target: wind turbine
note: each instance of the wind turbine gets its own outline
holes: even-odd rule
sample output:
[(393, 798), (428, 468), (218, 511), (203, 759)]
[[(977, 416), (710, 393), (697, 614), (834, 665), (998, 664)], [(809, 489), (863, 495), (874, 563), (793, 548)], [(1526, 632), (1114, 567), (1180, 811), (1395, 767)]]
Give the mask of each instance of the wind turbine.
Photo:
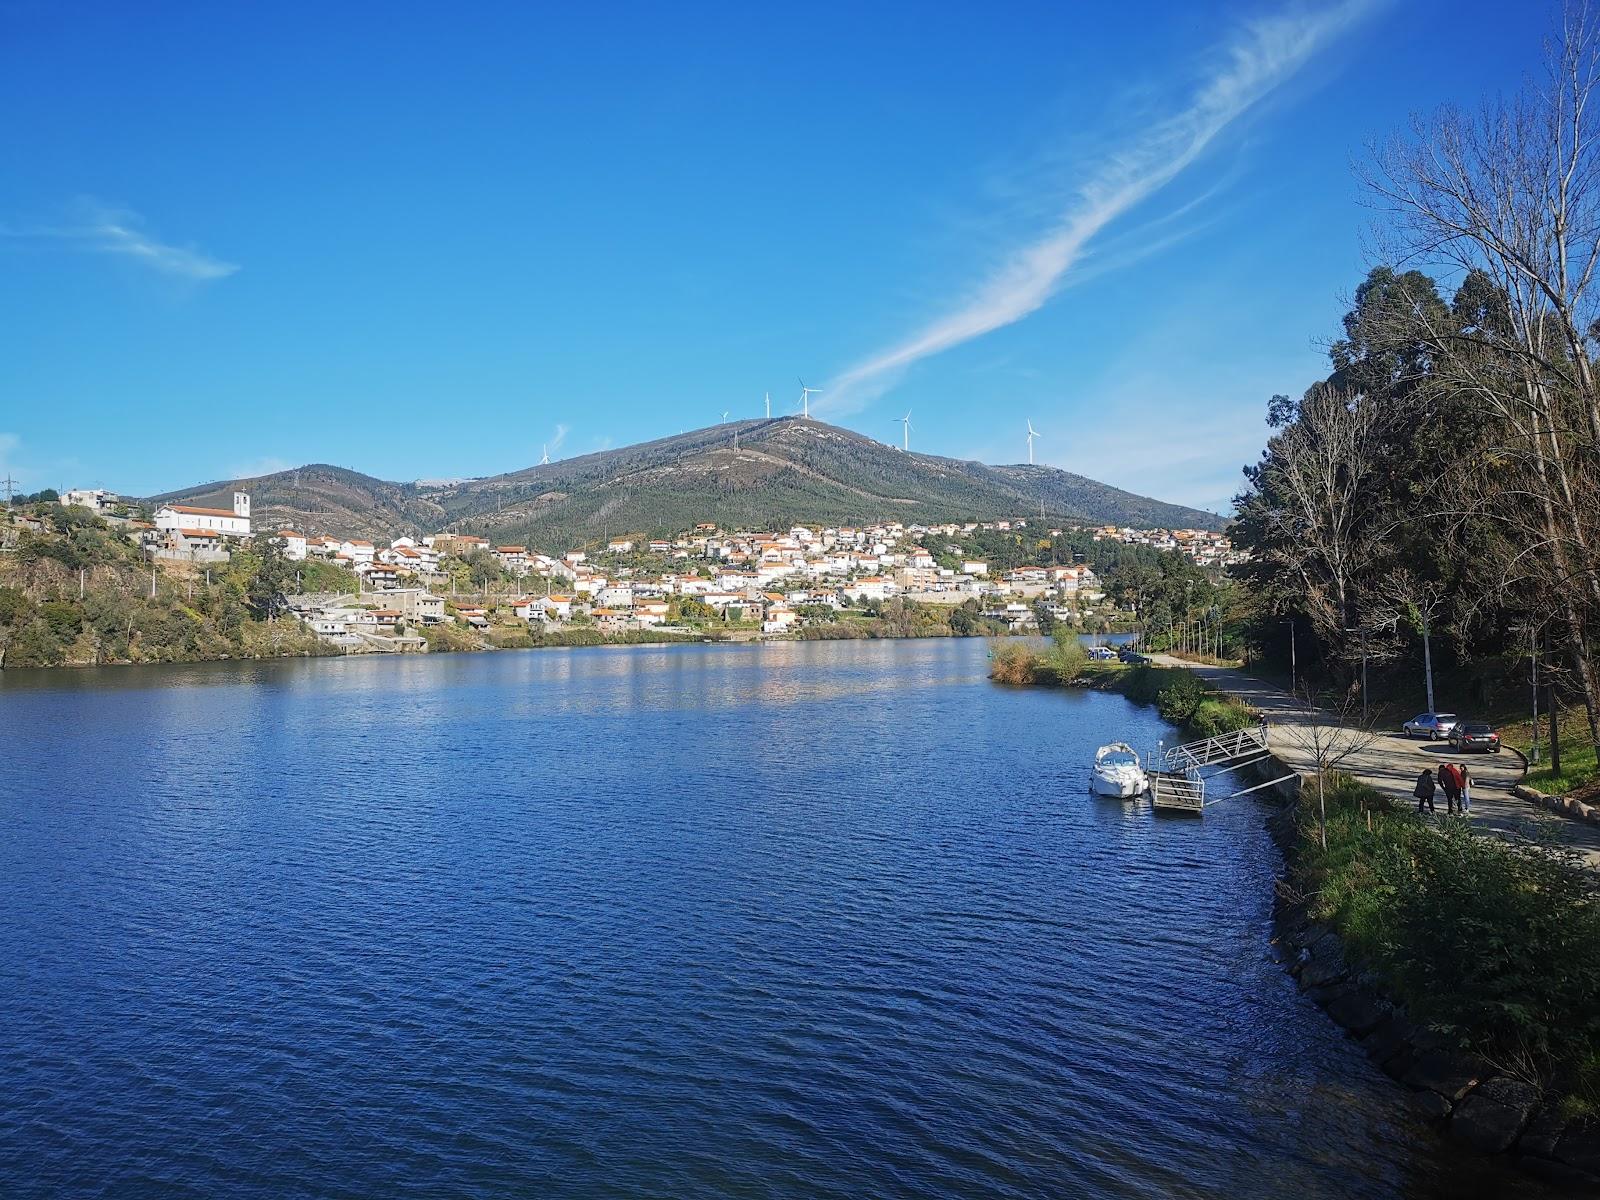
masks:
[(770, 391), (765, 393), (765, 415), (769, 420), (771, 416), (771, 408)]
[(722, 423), (726, 423), (729, 415), (729, 411), (724, 410), (722, 414)]
[(802, 390), (802, 414), (804, 418), (809, 419), (809, 395), (813, 393), (820, 393), (823, 389), (811, 388), (804, 384), (803, 379), (799, 380)]
[(1031, 424), (1031, 420), (1027, 420), (1027, 433), (1028, 459), (1029, 465), (1034, 465), (1034, 456), (1033, 443), (1035, 438), (1042, 436), (1035, 431)]
[(543, 453), (539, 465), (549, 465), (548, 445), (546, 443), (542, 448)]
[(912, 427), (910, 419), (911, 415), (911, 410), (909, 410), (900, 420), (903, 426), (903, 451), (909, 452), (909, 433)]

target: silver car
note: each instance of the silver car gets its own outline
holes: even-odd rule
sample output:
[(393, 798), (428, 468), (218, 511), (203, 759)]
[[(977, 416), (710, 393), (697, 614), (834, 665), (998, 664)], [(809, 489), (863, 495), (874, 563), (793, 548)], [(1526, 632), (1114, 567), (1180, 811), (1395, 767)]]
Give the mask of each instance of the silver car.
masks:
[(1403, 730), (1408, 738), (1425, 737), (1432, 741), (1448, 738), (1458, 723), (1457, 715), (1448, 713), (1423, 713), (1404, 723)]

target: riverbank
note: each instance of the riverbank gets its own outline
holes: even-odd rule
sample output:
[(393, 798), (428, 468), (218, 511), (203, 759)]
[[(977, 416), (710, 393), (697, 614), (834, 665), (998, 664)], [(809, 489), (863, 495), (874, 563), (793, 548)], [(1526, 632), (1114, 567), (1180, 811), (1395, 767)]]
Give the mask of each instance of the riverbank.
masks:
[(1324, 781), (1323, 809), (1307, 804), (1287, 807), (1275, 823), (1287, 868), (1278, 890), (1280, 940), (1287, 966), (1305, 992), (1354, 1038), (1384, 1072), (1414, 1093), (1418, 1110), (1451, 1137), (1486, 1153), (1514, 1155), (1519, 1165), (1548, 1180), (1587, 1187), (1600, 1186), (1600, 910), (1600, 899), (1582, 872), (1536, 845), (1478, 836), (1465, 820), (1427, 818), (1344, 775)]
[(1252, 708), (1226, 695), (1209, 691), (1183, 668), (1147, 663), (1125, 664), (1119, 661), (1091, 660), (1081, 645), (1066, 641), (1046, 650), (1020, 643), (1004, 644), (993, 652), (989, 677), (1000, 684), (1114, 691), (1138, 703), (1155, 705), (1163, 718), (1196, 737), (1207, 737), (1246, 728), (1259, 722)]
[[(246, 621), (237, 627), (237, 640), (214, 638), (197, 640), (188, 648), (166, 648), (153, 657), (98, 657), (91, 655), (40, 663), (30, 661), (10, 669), (67, 669), (283, 659), (309, 657), (360, 657), (375, 654), (477, 653), (510, 650), (564, 649), (640, 645), (774, 643), (801, 641), (963, 639), (995, 636), (989, 631), (956, 632), (948, 627), (915, 628), (903, 632), (864, 622), (847, 622), (782, 634), (765, 634), (757, 630), (697, 630), (682, 632), (647, 630), (603, 631), (587, 625), (541, 632), (504, 626), (483, 633), (452, 623), (420, 628), (415, 637), (385, 639), (376, 635), (365, 648), (350, 650), (329, 643), (298, 622), (282, 618), (274, 622)], [(378, 649), (377, 642), (392, 641), (394, 646)], [(0, 672), (8, 668), (0, 660)]]
[(1276, 824), (1287, 868), (1279, 887), (1282, 943), (1291, 949), (1288, 965), (1305, 991), (1360, 1043), (1383, 1070), (1417, 1095), (1419, 1108), (1448, 1135), (1486, 1152), (1509, 1155), (1544, 1178), (1590, 1185), (1600, 1178), (1600, 912), (1595, 876), (1600, 842), (1593, 829), (1533, 814), (1515, 795), (1525, 768), (1520, 756), (1477, 757), (1471, 820), (1419, 815), (1409, 792), (1417, 770), (1436, 764), (1449, 747), (1350, 729), (1271, 684), (1231, 669), (1161, 660), (1216, 690), (1246, 701), (1267, 719), (1274, 751), (1306, 780), (1303, 803), (1287, 807)]
[[(1392, 1077), (1415, 1093), (1418, 1110), (1453, 1138), (1484, 1152), (1507, 1155), (1543, 1178), (1586, 1186), (1600, 1184), (1600, 896), (1579, 855), (1560, 855), (1520, 826), (1483, 835), (1481, 823), (1418, 816), (1407, 797), (1407, 756), (1438, 751), (1348, 739), (1326, 718), (1256, 680), (1240, 686), (1228, 669), (1165, 660), (1129, 668), (1077, 663), (1071, 651), (1021, 654), (1020, 647), (997, 655), (991, 676), (1002, 682), (1104, 689), (1166, 701), (1164, 716), (1198, 688), (1215, 704), (1270, 720), (1275, 754), (1302, 777), (1304, 802), (1287, 804), (1272, 821), (1286, 864), (1277, 888), (1280, 947), (1300, 986)], [(1522, 768), (1500, 762), (1505, 804)], [(1325, 769), (1333, 757), (1376, 782)], [(1489, 805), (1490, 788), (1482, 788), (1473, 809)]]

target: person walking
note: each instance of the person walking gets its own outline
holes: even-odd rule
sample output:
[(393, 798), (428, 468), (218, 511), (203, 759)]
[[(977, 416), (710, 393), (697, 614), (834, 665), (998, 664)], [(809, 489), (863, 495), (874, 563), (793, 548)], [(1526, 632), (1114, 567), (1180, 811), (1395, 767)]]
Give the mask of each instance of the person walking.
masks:
[(1461, 815), (1465, 816), (1470, 812), (1471, 802), (1471, 787), (1472, 779), (1465, 763), (1465, 761), (1456, 765), (1456, 769), (1459, 780), (1460, 791), (1459, 796), (1459, 804)]
[(1460, 803), (1461, 783), (1459, 769), (1454, 763), (1443, 763), (1438, 770), (1439, 784), (1445, 795), (1447, 803), (1447, 814), (1456, 814)]
[(1425, 767), (1418, 776), (1413, 793), (1418, 801), (1417, 812), (1422, 813), (1425, 807), (1431, 813), (1435, 811), (1434, 805), (1435, 783), (1433, 772)]

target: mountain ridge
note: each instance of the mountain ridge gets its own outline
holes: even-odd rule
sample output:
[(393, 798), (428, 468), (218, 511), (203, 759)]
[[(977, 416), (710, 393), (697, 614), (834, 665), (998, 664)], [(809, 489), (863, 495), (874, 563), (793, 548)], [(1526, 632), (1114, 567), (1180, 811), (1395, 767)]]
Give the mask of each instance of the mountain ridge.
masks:
[(733, 422), (485, 477), (447, 482), (396, 483), (330, 464), (314, 464), (261, 476), (205, 483), (151, 497), (151, 502), (226, 502), (234, 490), (250, 491), (257, 528), (271, 525), (377, 539), (446, 528), (558, 551), (618, 532), (650, 535), (676, 532), (702, 521), (750, 528), (808, 522), (855, 524), (888, 519), (925, 523), (1044, 516), (1067, 523), (1220, 529), (1227, 523), (1214, 514), (1141, 496), (1058, 468), (1022, 464), (994, 465), (902, 450), (852, 431), (805, 418), (785, 416)]

